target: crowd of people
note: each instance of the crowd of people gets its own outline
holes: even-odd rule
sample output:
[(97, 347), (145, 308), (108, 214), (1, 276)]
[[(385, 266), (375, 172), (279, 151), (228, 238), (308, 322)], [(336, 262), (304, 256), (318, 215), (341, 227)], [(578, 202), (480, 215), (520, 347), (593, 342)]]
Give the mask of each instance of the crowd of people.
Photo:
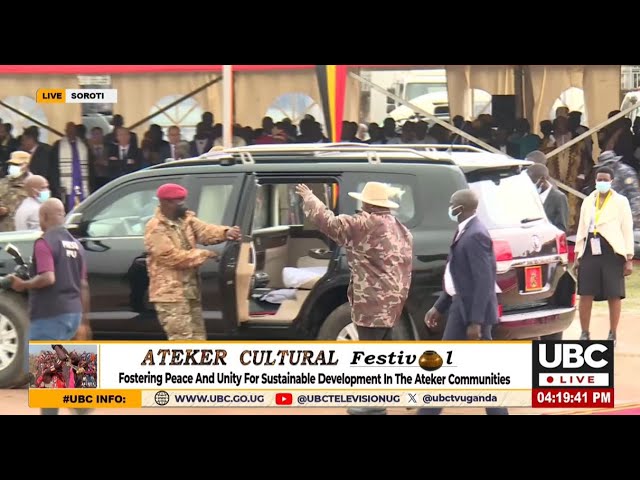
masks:
[[(0, 231), (7, 231), (39, 228), (34, 218), (37, 205), (50, 196), (61, 199), (68, 211), (92, 192), (121, 175), (156, 164), (200, 155), (222, 144), (222, 125), (214, 122), (214, 114), (205, 111), (192, 140), (182, 139), (179, 125), (169, 127), (165, 135), (161, 126), (152, 123), (139, 142), (138, 135), (126, 128), (122, 115), (113, 115), (113, 131), (105, 132), (99, 127), (93, 127), (89, 133), (82, 124), (67, 123), (64, 137), (50, 145), (39, 141), (40, 133), (38, 126), (28, 126), (19, 137), (12, 136), (12, 125), (0, 122), (0, 175), (7, 177), (0, 181)], [(587, 131), (587, 127), (581, 124), (581, 114), (559, 106), (554, 120), (545, 120), (540, 123), (540, 135), (533, 133), (529, 121), (525, 119), (498, 122), (490, 114), (482, 114), (472, 121), (456, 115), (452, 120), (453, 125), (512, 157), (521, 159), (545, 155)], [(621, 118), (598, 132), (596, 141), (601, 150), (616, 153), (601, 160), (616, 171), (616, 178), (623, 184), (631, 203), (636, 228), (640, 230), (640, 187), (638, 183), (638, 171), (640, 167), (640, 116), (633, 123), (627, 118)], [(425, 120), (406, 121), (400, 126), (390, 117), (381, 123), (358, 124), (350, 121), (343, 121), (341, 141), (369, 144), (474, 144), (437, 123), (430, 126)], [(233, 127), (233, 146), (264, 144), (329, 142), (321, 123), (308, 114), (296, 125), (288, 118), (277, 122), (266, 116), (259, 128), (237, 125)], [(600, 162), (594, 155), (594, 139), (588, 137), (548, 159), (547, 166), (551, 177), (569, 187), (587, 194), (593, 191), (595, 166)], [(569, 194), (568, 232), (576, 233), (579, 214), (579, 198)], [(26, 198), (24, 210), (17, 215), (18, 208)], [(28, 176), (37, 176), (28, 182)], [(610, 117), (619, 112), (612, 111)]]
[(30, 387), (35, 388), (97, 388), (97, 369), (96, 354), (87, 351), (79, 352), (75, 350), (68, 352), (63, 345), (52, 345), (52, 351), (43, 351), (36, 355), (30, 355), (29, 361), (30, 379)]

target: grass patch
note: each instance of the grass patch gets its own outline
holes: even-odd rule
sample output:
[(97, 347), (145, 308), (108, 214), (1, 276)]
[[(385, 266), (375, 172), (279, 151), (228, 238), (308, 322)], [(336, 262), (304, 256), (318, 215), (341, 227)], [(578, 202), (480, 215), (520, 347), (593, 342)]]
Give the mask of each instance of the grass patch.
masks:
[[(634, 271), (632, 275), (626, 278), (626, 297), (622, 302), (622, 312), (623, 316), (629, 315), (640, 316), (640, 265), (637, 261), (634, 266)], [(594, 302), (593, 311), (594, 314), (599, 313), (608, 315), (608, 303), (604, 301), (602, 302)]]

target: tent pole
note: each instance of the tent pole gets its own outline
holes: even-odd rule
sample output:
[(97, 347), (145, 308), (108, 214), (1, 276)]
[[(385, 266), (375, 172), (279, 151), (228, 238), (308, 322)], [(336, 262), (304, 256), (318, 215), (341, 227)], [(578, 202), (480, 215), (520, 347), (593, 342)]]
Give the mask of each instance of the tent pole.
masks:
[(223, 146), (230, 149), (233, 145), (233, 88), (232, 65), (223, 65)]

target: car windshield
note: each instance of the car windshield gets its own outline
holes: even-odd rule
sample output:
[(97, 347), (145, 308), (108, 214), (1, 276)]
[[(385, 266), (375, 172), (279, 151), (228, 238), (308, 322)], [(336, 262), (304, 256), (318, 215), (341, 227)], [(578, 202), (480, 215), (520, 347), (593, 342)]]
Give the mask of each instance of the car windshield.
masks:
[(528, 175), (524, 172), (522, 173), (500, 178), (499, 176), (482, 178), (469, 184), (471, 188), (477, 193), (480, 199), (478, 214), (483, 221), (489, 226), (498, 227), (514, 227), (546, 218), (545, 212), (539, 196)]

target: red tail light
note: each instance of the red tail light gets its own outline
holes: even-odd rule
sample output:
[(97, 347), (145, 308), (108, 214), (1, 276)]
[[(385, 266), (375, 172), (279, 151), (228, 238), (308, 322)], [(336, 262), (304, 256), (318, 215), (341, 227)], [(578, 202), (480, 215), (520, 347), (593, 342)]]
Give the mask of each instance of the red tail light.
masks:
[(503, 307), (500, 303), (498, 306), (498, 317), (501, 318), (503, 314)]
[(572, 295), (571, 302), (571, 306), (574, 307), (576, 306), (577, 300), (577, 295), (575, 293)]
[(497, 263), (498, 262), (510, 261), (514, 259), (513, 258), (512, 251), (509, 242), (501, 240), (495, 240), (493, 243), (493, 247)]
[(568, 247), (566, 235), (563, 233), (557, 236), (556, 239), (557, 250), (558, 254), (568, 254)]

